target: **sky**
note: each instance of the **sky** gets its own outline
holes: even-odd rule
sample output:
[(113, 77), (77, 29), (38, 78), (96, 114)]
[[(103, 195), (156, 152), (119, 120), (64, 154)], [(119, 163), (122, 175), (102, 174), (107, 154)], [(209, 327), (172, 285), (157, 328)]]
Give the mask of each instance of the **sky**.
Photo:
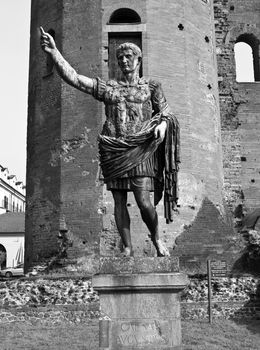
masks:
[[(25, 185), (26, 173), (26, 145), (27, 111), (28, 79), (29, 53), (30, 7), (30, 0), (0, 0), (0, 30), (2, 39), (1, 42), (0, 67), (1, 71), (0, 97), (1, 105), (0, 122), (0, 165), (9, 169), (9, 173), (17, 176), (17, 180), (22, 181)], [(243, 61), (240, 66), (240, 71), (245, 69), (248, 65)], [(240, 81), (245, 81), (247, 78), (242, 77)]]
[(0, 165), (8, 168), (10, 174), (16, 175), (18, 181), (22, 181), (25, 185), (26, 159), (26, 135), (27, 113), (28, 77), (29, 55), (30, 5), (30, 0), (0, 0), (0, 22), (1, 44), (0, 65), (1, 73), (0, 96)]

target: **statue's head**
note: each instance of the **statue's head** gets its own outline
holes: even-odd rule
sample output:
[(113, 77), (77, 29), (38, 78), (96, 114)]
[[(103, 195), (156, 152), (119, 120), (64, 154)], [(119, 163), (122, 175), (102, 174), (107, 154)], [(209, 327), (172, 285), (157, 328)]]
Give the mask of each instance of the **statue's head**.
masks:
[(128, 42), (122, 44), (120, 44), (116, 51), (116, 56), (118, 60), (119, 54), (123, 51), (128, 50), (132, 50), (133, 54), (139, 58), (139, 57), (142, 58), (142, 52), (140, 48), (136, 45), (132, 43)]
[(136, 45), (132, 43), (123, 43), (118, 47), (116, 51), (116, 55), (118, 62), (119, 66), (123, 73), (128, 73), (134, 70), (139, 70), (142, 58), (142, 53), (140, 48)]

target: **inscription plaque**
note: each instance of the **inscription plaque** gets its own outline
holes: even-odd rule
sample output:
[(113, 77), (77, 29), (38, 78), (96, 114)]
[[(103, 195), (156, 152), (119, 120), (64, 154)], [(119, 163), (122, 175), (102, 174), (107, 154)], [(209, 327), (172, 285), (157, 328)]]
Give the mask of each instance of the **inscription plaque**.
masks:
[(111, 338), (112, 349), (132, 349), (132, 347), (136, 348), (145, 349), (163, 349), (168, 348), (173, 345), (174, 341), (172, 338), (172, 329), (178, 327), (175, 320), (166, 320), (168, 321), (160, 320), (116, 320), (112, 325), (111, 332), (112, 340)]

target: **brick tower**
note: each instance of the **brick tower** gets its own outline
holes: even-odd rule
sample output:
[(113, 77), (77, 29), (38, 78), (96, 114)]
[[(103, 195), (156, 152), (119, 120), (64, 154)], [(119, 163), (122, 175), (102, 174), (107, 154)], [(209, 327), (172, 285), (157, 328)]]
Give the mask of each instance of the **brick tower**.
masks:
[[(179, 175), (179, 213), (172, 224), (166, 225), (163, 218), (163, 203), (158, 206), (161, 236), (171, 251), (177, 241), (177, 246), (172, 253), (189, 260), (199, 260), (225, 251), (226, 244), (223, 237), (231, 234), (223, 219), (223, 206), (222, 197), (223, 175), (215, 45), (213, 3), (209, 0), (143, 0), (76, 0), (55, 0), (51, 1), (33, 0), (32, 5), (28, 132), (26, 244), (26, 260), (28, 266), (34, 263), (58, 254), (62, 246), (69, 263), (74, 265), (76, 269), (94, 272), (99, 254), (109, 256), (118, 254), (120, 245), (113, 218), (113, 205), (111, 195), (99, 181), (96, 139), (104, 119), (103, 106), (91, 97), (77, 91), (64, 83), (53, 69), (52, 64), (42, 52), (39, 43), (39, 25), (54, 36), (58, 47), (64, 56), (79, 73), (91, 77), (101, 76), (105, 79), (116, 73), (113, 47), (123, 41), (133, 41), (141, 46), (143, 53), (142, 75), (161, 82), (170, 107), (179, 120), (181, 128), (181, 167)], [(132, 233), (135, 253), (140, 256), (150, 256), (154, 254), (148, 236), (148, 232), (141, 219), (133, 199), (130, 194), (128, 207), (132, 218)]]
[[(260, 155), (259, 130), (260, 126), (259, 122), (260, 107), (259, 103), (260, 97), (260, 9), (259, 0), (252, 0), (244, 2), (239, 0), (229, 1), (215, 0), (216, 37), (219, 81), (220, 103), (222, 126), (222, 134), (224, 169), (225, 178), (224, 185), (224, 189), (225, 197), (229, 206), (235, 211), (242, 204), (246, 213), (260, 207), (260, 173), (259, 169)], [(245, 66), (252, 66), (254, 73), (253, 79), (249, 80), (245, 78), (241, 81), (237, 81), (236, 71), (235, 46), (239, 43), (246, 44), (251, 50), (251, 61), (245, 62)]]

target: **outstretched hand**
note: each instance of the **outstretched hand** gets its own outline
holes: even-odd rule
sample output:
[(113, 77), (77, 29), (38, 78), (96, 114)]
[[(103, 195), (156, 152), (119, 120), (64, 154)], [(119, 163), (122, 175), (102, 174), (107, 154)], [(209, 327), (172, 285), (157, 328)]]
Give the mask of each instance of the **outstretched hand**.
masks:
[(161, 143), (164, 139), (166, 131), (167, 125), (166, 121), (162, 121), (160, 124), (155, 127), (154, 132), (155, 138), (160, 140)]
[(44, 52), (49, 53), (56, 49), (56, 45), (54, 40), (52, 36), (49, 33), (45, 32), (43, 28), (41, 26), (40, 28), (41, 36), (40, 43), (42, 48)]

